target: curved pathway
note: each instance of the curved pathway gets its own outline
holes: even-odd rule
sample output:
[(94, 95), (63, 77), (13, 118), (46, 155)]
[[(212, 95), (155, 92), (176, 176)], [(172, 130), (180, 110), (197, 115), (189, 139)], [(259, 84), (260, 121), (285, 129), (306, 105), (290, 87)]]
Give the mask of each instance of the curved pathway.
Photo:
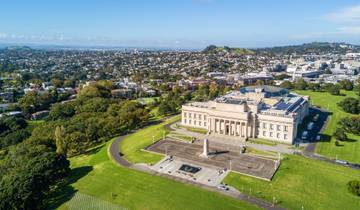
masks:
[(112, 142), (109, 148), (109, 152), (113, 160), (118, 164), (123, 167), (130, 168), (144, 172), (151, 173), (151, 174), (164, 177), (180, 182), (194, 185), (213, 192), (217, 192), (237, 199), (254, 205), (267, 210), (281, 210), (285, 209), (277, 206), (273, 207), (272, 208), (272, 204), (266, 201), (262, 200), (243, 194), (234, 188), (232, 186), (229, 191), (220, 190), (215, 187), (211, 187), (203, 184), (193, 182), (177, 177), (157, 172), (141, 166), (133, 164), (124, 159), (119, 148), (119, 144), (129, 135), (125, 135), (119, 137)]

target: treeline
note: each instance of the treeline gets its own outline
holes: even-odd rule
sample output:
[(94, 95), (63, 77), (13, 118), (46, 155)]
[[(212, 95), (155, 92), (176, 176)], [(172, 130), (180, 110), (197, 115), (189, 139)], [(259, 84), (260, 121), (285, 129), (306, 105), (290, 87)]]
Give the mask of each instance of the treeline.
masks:
[(360, 80), (355, 82), (355, 84), (349, 80), (345, 79), (336, 84), (328, 83), (310, 83), (306, 82), (303, 78), (298, 78), (295, 82), (285, 81), (280, 84), (280, 88), (281, 87), (288, 89), (303, 90), (322, 91), (327, 92), (333, 95), (339, 95), (341, 94), (340, 90), (345, 90), (349, 91), (354, 90), (359, 96), (360, 94)]
[(223, 85), (219, 85), (215, 83), (205, 84), (199, 86), (196, 90), (192, 91), (185, 88), (182, 88), (178, 86), (175, 86), (165, 94), (162, 95), (157, 103), (159, 104), (158, 114), (162, 115), (166, 115), (173, 114), (177, 113), (181, 111), (181, 105), (190, 100), (197, 101), (206, 101), (214, 99), (219, 96), (222, 95), (230, 90), (227, 86)]
[(29, 128), (28, 130), (27, 125), (27, 124), (26, 120), (22, 117), (8, 116), (4, 116), (0, 118), (0, 150), (6, 147), (17, 144), (21, 142), (25, 139), (29, 137), (31, 133)]
[(135, 101), (131, 101), (127, 100), (123, 101), (110, 98), (110, 89), (103, 85), (98, 83), (86, 87), (80, 91), (78, 99), (64, 103), (59, 103), (52, 105), (49, 115), (49, 120), (44, 124), (34, 129), (30, 138), (45, 138), (55, 140), (55, 131), (58, 126), (63, 128), (61, 139), (63, 139), (65, 150), (68, 155), (75, 155), (81, 153), (90, 147), (106, 141), (110, 138), (127, 132), (131, 130), (142, 126), (148, 122), (150, 116), (149, 111), (145, 106)]
[(37, 111), (45, 110), (50, 108), (51, 104), (68, 99), (70, 95), (69, 93), (59, 93), (55, 90), (57, 89), (52, 89), (52, 90), (40, 93), (31, 91), (24, 95), (18, 102), (18, 107), (23, 113), (26, 117), (28, 117), (33, 113)]
[(125, 101), (112, 99), (107, 83), (100, 82), (86, 87), (81, 90), (76, 100), (65, 102), (67, 103), (57, 103), (51, 106), (49, 117), (46, 122), (38, 125), (29, 133), (24, 135), (20, 132), (29, 128), (24, 118), (8, 117), (1, 118), (0, 123), (0, 139), (2, 148), (0, 150), (0, 209), (45, 209), (44, 201), (52, 188), (65, 178), (69, 171), (69, 163), (66, 157), (82, 153), (91, 147), (99, 144), (117, 135), (120, 135), (138, 127), (142, 126), (149, 121), (150, 116), (149, 111), (146, 107), (135, 101)]

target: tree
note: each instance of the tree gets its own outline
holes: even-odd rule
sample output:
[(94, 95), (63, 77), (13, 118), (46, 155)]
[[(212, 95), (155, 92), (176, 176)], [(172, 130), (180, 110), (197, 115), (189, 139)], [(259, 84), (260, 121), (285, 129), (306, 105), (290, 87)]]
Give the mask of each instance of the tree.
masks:
[(340, 89), (339, 85), (332, 85), (330, 86), (329, 87), (328, 92), (332, 95), (340, 95)]
[(352, 180), (347, 183), (347, 187), (349, 192), (355, 195), (360, 196), (360, 181), (358, 180)]
[(27, 93), (18, 101), (19, 106), (25, 115), (29, 115), (34, 112), (39, 105), (39, 98), (37, 93), (32, 91)]
[(79, 94), (78, 92), (78, 97), (81, 99), (85, 99), (97, 97), (105, 98), (109, 98), (111, 97), (111, 93), (110, 84), (103, 82), (97, 82), (99, 83), (92, 84), (87, 86), (80, 90)]
[(69, 166), (69, 162), (64, 156), (56, 154), (53, 147), (49, 141), (45, 144), (38, 141), (33, 141), (29, 139), (19, 144), (10, 150), (8, 155), (2, 161), (0, 165), (0, 209), (44, 209), (44, 199), (48, 193), (51, 187), (66, 176), (70, 170)]
[(336, 139), (337, 140), (342, 141), (346, 141), (348, 139), (346, 134), (344, 130), (345, 129), (339, 128), (337, 128), (333, 135)]
[(65, 134), (66, 136), (65, 130), (63, 126), (57, 126), (55, 130), (55, 134), (56, 149), (56, 153), (60, 155), (66, 155), (67, 149), (66, 143), (65, 140)]
[(356, 135), (360, 135), (360, 116), (356, 115), (358, 116), (346, 117), (340, 120), (339, 124), (346, 132), (351, 133)]
[(280, 86), (281, 87), (287, 89), (292, 89), (293, 87), (292, 83), (289, 81), (285, 81), (281, 83)]
[(61, 103), (57, 103), (52, 105), (50, 110), (49, 115), (50, 119), (54, 120), (61, 119), (65, 119), (73, 116), (75, 113), (76, 102), (68, 102), (63, 104)]
[(313, 91), (319, 91), (321, 88), (319, 83), (309, 83), (308, 85), (308, 89), (312, 90)]
[(306, 81), (302, 78), (300, 78), (295, 82), (294, 87), (295, 89), (300, 90), (304, 90), (306, 89), (308, 85)]
[(339, 82), (340, 88), (346, 90), (350, 91), (353, 90), (354, 87), (352, 82), (348, 79), (343, 79), (345, 80), (342, 80)]
[(15, 145), (23, 141), (30, 136), (30, 132), (25, 129), (21, 129), (19, 130), (13, 131), (10, 133), (6, 135), (0, 137), (0, 149), (13, 145)]
[(353, 114), (359, 114), (360, 112), (360, 101), (357, 99), (350, 97), (348, 97), (338, 103), (337, 105), (342, 108), (345, 112)]

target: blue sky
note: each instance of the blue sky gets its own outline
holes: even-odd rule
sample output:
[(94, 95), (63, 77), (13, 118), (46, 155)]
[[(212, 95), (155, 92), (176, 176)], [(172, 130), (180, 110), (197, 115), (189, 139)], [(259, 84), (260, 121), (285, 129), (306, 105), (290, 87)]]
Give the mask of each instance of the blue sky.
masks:
[(239, 47), (259, 47), (279, 45), (296, 44), (313, 41), (341, 41), (360, 44), (360, 1), (342, 0), (303, 0), (299, 1), (281, 0), (30, 0), (2, 0), (0, 8), (0, 43), (26, 43), (72, 45), (140, 46), (169, 47), (203, 47), (210, 44), (234, 46)]

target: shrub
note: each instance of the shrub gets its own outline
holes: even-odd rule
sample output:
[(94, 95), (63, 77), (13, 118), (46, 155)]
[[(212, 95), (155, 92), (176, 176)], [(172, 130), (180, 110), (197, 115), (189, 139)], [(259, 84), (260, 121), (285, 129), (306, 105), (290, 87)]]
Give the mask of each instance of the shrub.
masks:
[(360, 181), (358, 180), (353, 180), (351, 181), (350, 181), (347, 183), (348, 191), (351, 193), (355, 195), (360, 196)]

